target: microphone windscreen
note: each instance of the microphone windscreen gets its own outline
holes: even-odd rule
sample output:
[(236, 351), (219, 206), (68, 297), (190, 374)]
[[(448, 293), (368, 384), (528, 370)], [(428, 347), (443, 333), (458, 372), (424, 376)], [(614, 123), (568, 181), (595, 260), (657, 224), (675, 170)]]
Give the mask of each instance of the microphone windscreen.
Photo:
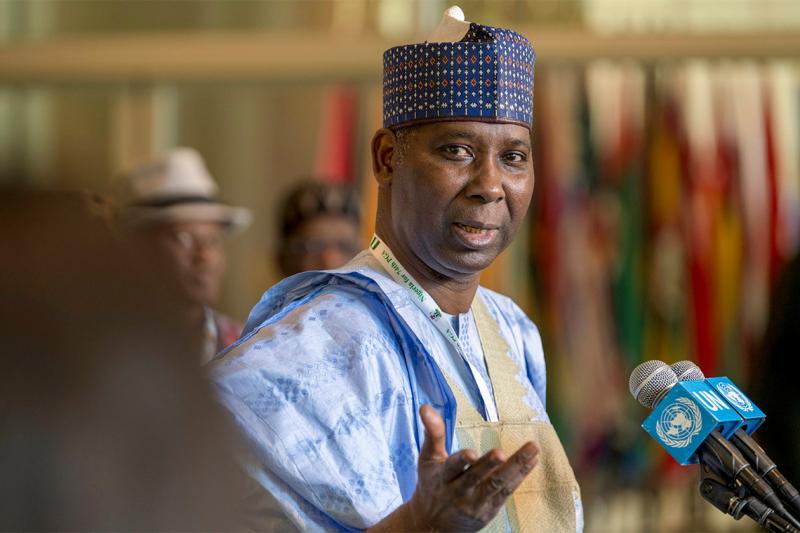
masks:
[(706, 379), (700, 368), (692, 361), (685, 360), (683, 361), (679, 361), (670, 365), (676, 375), (679, 382), (688, 381), (700, 381)]
[(678, 381), (674, 372), (666, 363), (656, 360), (650, 360), (642, 363), (635, 368), (631, 374), (629, 381), (629, 390), (633, 397), (641, 404), (650, 409), (654, 408), (661, 399)]

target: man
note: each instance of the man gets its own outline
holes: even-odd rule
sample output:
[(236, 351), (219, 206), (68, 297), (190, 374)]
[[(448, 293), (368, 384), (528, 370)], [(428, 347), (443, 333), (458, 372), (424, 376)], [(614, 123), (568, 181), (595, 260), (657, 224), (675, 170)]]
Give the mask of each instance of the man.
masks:
[(240, 341), (211, 366), (224, 405), (231, 411), (250, 445), (243, 461), (260, 494), (271, 494), (295, 525), (305, 530), (478, 530), (488, 525), (492, 531), (574, 531), (582, 529), (580, 494), (571, 469), (545, 411), (545, 373), (541, 342), (536, 328), (511, 300), (478, 286), (480, 274), (511, 241), (525, 215), (534, 188), (531, 147), (533, 52), (528, 41), (514, 32), (468, 23), (451, 8), (433, 38), (423, 44), (395, 47), (384, 54), (384, 126), (372, 141), (373, 168), (379, 187), (376, 233), (369, 247), (338, 271), (303, 273), (288, 279), (268, 291), (251, 313)]
[(113, 196), (118, 225), (123, 233), (142, 254), (154, 254), (169, 272), (185, 304), (185, 318), (203, 332), (205, 339), (204, 363), (210, 360), (215, 354), (235, 341), (241, 331), (241, 325), (211, 308), (218, 301), (226, 265), (224, 239), (227, 233), (244, 229), (250, 223), (250, 212), (244, 208), (227, 206), (216, 200), (217, 186), (207, 170), (200, 154), (191, 148), (176, 148), (121, 175), (114, 184)]
[(340, 267), (360, 251), (359, 236), (359, 215), (358, 198), (351, 187), (314, 181), (309, 181), (292, 190), (285, 201), (280, 222), (281, 230), (281, 242), (278, 257), (282, 272), (286, 276), (309, 270), (328, 270)]

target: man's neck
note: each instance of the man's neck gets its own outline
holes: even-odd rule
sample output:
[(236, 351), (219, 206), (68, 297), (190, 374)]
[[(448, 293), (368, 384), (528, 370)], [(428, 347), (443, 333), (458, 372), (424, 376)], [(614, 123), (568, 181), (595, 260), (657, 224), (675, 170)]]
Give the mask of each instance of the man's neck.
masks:
[(411, 249), (386, 232), (378, 232), (378, 236), (383, 240), (406, 271), (425, 289), (444, 312), (450, 314), (464, 313), (468, 311), (474, 299), (479, 283), (479, 274), (451, 277), (446, 276), (434, 270), (415, 255)]

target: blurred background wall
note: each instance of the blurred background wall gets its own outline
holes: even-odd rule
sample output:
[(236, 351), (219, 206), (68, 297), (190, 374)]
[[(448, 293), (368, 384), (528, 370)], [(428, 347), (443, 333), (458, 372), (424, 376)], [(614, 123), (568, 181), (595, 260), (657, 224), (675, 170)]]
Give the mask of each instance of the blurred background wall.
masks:
[[(672, 469), (637, 426), (646, 414), (627, 396), (628, 372), (643, 359), (694, 359), (709, 374), (728, 374), (747, 388), (769, 316), (770, 293), (784, 265), (797, 250), (800, 215), (800, 62), (800, 1), (788, 0), (462, 0), (467, 19), (512, 28), (529, 36), (537, 52), (535, 129), (537, 185), (529, 226), (484, 278), (484, 284), (514, 297), (534, 318), (543, 334), (550, 373), (549, 406), (586, 493), (589, 531), (740, 529), (747, 526), (715, 516), (694, 499), (694, 471)], [(279, 276), (274, 256), (280, 201), (291, 185), (311, 175), (354, 184), (364, 194), (364, 240), (371, 234), (375, 191), (368, 161), (369, 138), (381, 122), (381, 52), (390, 46), (420, 39), (435, 26), (449, 2), (434, 0), (62, 0), (0, 0), (0, 175), (30, 177), (26, 187), (79, 189), (105, 193), (113, 175), (136, 161), (172, 146), (191, 146), (201, 151), (227, 202), (253, 209), (254, 226), (230, 242), (230, 265), (221, 309), (240, 319)], [(689, 512), (670, 513), (673, 500)]]

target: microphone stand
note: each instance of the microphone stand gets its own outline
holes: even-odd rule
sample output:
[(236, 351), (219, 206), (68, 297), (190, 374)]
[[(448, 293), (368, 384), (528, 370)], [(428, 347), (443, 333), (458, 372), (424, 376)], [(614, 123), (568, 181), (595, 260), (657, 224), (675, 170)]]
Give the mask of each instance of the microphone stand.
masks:
[(796, 516), (800, 517), (800, 493), (779, 471), (776, 465), (756, 441), (740, 428), (731, 436), (730, 440), (742, 453), (745, 458), (756, 470), (778, 493), (788, 508), (787, 511)]
[(771, 486), (762, 479), (739, 452), (737, 448), (715, 430), (699, 450), (701, 464), (715, 473), (719, 482), (724, 486), (732, 487), (740, 485), (751, 495), (781, 517), (796, 530), (800, 530), (800, 523), (795, 518), (783, 505), (779, 497), (775, 493)]
[(703, 474), (699, 486), (699, 491), (702, 497), (721, 511), (737, 520), (746, 515), (762, 526), (765, 530), (777, 533), (800, 533), (800, 530), (754, 496), (739, 497), (726, 483), (707, 468), (702, 467)]

